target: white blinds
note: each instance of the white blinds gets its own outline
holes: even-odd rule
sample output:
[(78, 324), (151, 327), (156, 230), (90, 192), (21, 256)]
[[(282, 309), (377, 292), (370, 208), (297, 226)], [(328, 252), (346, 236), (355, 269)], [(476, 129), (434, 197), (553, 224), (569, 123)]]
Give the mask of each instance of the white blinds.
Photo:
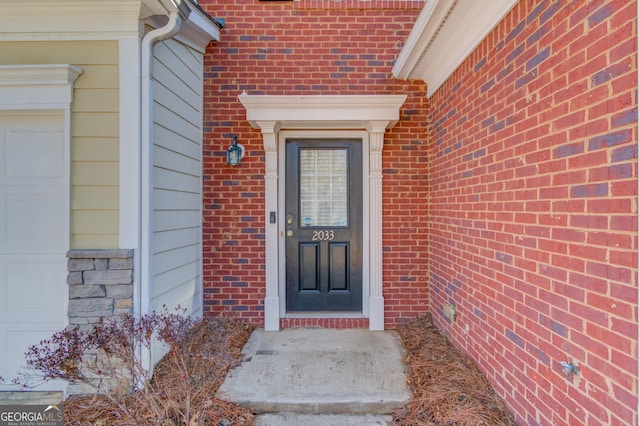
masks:
[(347, 162), (347, 149), (300, 149), (300, 192), (301, 226), (330, 226), (335, 227), (348, 225), (347, 199), (348, 195)]

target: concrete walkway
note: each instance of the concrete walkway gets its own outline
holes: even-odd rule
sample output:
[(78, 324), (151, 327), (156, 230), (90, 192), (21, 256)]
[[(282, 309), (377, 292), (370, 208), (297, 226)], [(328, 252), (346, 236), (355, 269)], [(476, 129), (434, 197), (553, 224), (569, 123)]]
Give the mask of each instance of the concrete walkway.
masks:
[(386, 332), (362, 330), (294, 329), (276, 332), (254, 331), (244, 349), (245, 361), (230, 373), (217, 393), (219, 398), (249, 407), (256, 413), (271, 413), (257, 417), (255, 425), (268, 426), (296, 424), (313, 425), (389, 425), (392, 419), (387, 414), (407, 403), (412, 395), (407, 387), (402, 344), (395, 332)]

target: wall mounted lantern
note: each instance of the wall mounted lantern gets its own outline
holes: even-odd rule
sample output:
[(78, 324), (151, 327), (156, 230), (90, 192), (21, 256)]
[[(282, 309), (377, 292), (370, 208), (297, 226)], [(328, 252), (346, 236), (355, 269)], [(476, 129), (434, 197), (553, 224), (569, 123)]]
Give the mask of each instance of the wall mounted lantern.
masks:
[(241, 161), (245, 154), (245, 149), (243, 145), (238, 143), (236, 135), (233, 135), (233, 141), (231, 145), (226, 152), (226, 162), (228, 165), (237, 166), (241, 165)]

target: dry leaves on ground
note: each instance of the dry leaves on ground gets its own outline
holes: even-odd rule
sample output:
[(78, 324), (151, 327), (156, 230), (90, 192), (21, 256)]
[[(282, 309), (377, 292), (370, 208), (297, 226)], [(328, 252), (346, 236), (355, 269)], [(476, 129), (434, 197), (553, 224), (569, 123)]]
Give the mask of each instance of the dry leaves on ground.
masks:
[[(253, 416), (251, 412), (233, 404), (215, 399), (216, 392), (230, 369), (239, 363), (242, 358), (241, 351), (253, 330), (253, 326), (223, 318), (213, 318), (198, 322), (188, 334), (180, 351), (175, 350), (167, 354), (156, 367), (152, 379), (146, 392), (134, 392), (130, 395), (117, 400), (100, 396), (73, 397), (64, 402), (65, 425), (93, 425), (97, 426), (118, 425), (161, 425), (165, 426), (182, 425), (248, 426), (252, 424)], [(158, 417), (159, 412), (163, 413), (162, 418)]]
[[(155, 392), (153, 398), (142, 397), (136, 392), (116, 403), (108, 398), (97, 396), (75, 397), (64, 402), (66, 425), (182, 425), (251, 426), (253, 419), (252, 413), (240, 407), (213, 397), (230, 369), (242, 360), (241, 350), (253, 330), (252, 326), (223, 318), (213, 318), (198, 323), (185, 340), (181, 353), (170, 353), (157, 365), (151, 385)], [(514, 426), (516, 423), (503, 402), (473, 362), (450, 343), (433, 325), (430, 317), (423, 317), (397, 328), (407, 352), (409, 382), (414, 396), (409, 404), (394, 413), (394, 424), (404, 426), (476, 426), (480, 425), (501, 426)], [(166, 415), (162, 420), (157, 417), (159, 404)]]
[(449, 341), (433, 324), (430, 317), (425, 316), (397, 328), (407, 352), (408, 381), (413, 393), (412, 401), (394, 414), (395, 424), (405, 426), (475, 426), (479, 425), (502, 426), (516, 426), (515, 421), (504, 402), (495, 392), (490, 384), (473, 362), (456, 348)]

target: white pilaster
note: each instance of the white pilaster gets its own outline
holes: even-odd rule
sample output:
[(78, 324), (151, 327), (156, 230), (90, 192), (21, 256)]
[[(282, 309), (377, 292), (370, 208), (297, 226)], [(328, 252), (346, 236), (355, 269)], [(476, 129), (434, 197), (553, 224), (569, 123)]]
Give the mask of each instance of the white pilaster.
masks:
[(382, 270), (382, 169), (382, 152), (384, 144), (384, 134), (388, 121), (371, 121), (368, 126), (370, 146), (369, 159), (369, 208), (370, 216), (369, 239), (370, 307), (369, 329), (374, 330), (384, 330), (384, 300), (382, 291), (383, 285)]
[[(277, 133), (279, 129), (278, 121), (258, 121), (258, 125), (262, 131), (265, 156), (265, 248), (266, 297), (264, 301), (265, 315), (265, 331), (279, 331), (279, 308), (280, 304), (278, 288), (279, 282), (278, 230), (277, 218), (278, 202), (278, 166)], [(275, 222), (271, 223), (271, 212), (276, 216)]]

